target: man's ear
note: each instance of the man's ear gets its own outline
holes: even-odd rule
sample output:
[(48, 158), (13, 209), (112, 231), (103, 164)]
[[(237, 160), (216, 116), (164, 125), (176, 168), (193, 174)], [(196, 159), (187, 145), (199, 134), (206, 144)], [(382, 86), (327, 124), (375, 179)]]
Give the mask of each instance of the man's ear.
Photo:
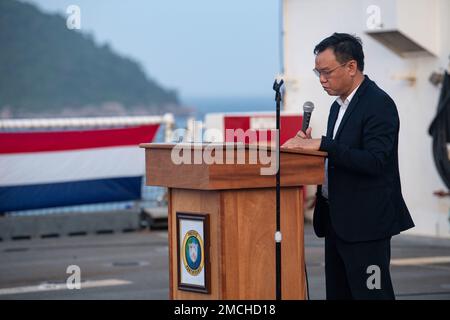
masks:
[(351, 60), (350, 62), (349, 60), (348, 66), (350, 73), (351, 76), (355, 76), (357, 72), (358, 68), (356, 60)]

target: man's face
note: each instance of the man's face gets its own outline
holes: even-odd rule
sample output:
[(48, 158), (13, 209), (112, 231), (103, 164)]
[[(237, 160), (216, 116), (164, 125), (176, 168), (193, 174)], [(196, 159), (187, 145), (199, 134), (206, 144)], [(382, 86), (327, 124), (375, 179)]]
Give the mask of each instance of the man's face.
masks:
[(320, 73), (320, 82), (325, 91), (332, 96), (338, 96), (346, 94), (352, 85), (352, 79), (354, 74), (352, 65), (355, 61), (349, 61), (348, 63), (342, 64), (338, 62), (332, 49), (327, 49), (317, 55), (315, 61), (315, 67)]

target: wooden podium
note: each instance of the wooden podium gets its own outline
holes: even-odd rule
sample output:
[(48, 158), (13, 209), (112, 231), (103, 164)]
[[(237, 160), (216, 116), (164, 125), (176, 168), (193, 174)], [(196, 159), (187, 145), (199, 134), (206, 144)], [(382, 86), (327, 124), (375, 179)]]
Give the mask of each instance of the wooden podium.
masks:
[[(227, 144), (216, 145), (211, 152), (212, 145), (204, 144), (191, 145), (182, 151), (174, 152), (174, 144), (141, 144), (140, 147), (145, 148), (147, 185), (168, 187), (168, 214), (170, 299), (275, 299), (276, 289), (275, 260), (276, 200), (275, 175), (262, 175), (260, 169), (270, 167), (258, 157), (259, 151), (272, 157), (271, 147)], [(280, 153), (281, 173), (281, 200), (280, 205), (282, 241), (281, 249), (282, 299), (306, 299), (306, 290), (304, 267), (304, 243), (303, 186), (321, 184), (324, 177), (324, 151), (287, 150), (282, 148)], [(204, 232), (199, 237), (197, 231), (191, 231), (192, 242), (179, 232), (191, 226), (202, 226)], [(190, 155), (191, 163), (179, 163), (179, 154)], [(195, 274), (201, 268), (201, 285), (196, 284)], [(206, 160), (208, 154), (216, 157), (216, 164)], [(201, 267), (191, 261), (200, 260), (200, 255), (203, 263)], [(243, 163), (238, 163), (239, 155), (246, 159)], [(204, 252), (197, 248), (201, 242)], [(217, 159), (223, 159), (222, 164)]]

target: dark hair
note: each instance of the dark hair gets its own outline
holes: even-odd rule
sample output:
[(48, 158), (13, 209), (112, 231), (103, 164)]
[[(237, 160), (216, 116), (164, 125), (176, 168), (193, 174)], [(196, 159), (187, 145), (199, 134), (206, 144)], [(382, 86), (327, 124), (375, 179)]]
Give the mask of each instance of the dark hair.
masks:
[(320, 53), (329, 48), (331, 48), (335, 54), (336, 58), (339, 63), (343, 63), (347, 62), (351, 60), (356, 60), (358, 69), (362, 72), (364, 69), (364, 55), (362, 47), (362, 43), (361, 39), (355, 36), (349, 34), (343, 33), (335, 33), (321, 41), (314, 49), (314, 54), (316, 55)]

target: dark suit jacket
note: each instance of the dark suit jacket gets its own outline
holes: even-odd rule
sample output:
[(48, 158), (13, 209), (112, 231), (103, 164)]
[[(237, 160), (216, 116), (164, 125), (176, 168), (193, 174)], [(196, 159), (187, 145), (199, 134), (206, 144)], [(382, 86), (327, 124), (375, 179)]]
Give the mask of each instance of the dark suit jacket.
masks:
[(398, 145), (399, 119), (396, 105), (389, 95), (380, 88), (366, 76), (364, 80), (353, 97), (344, 115), (334, 139), (332, 137), (334, 127), (340, 106), (337, 102), (332, 104), (328, 120), (327, 135), (323, 137), (319, 150), (328, 152), (328, 187), (329, 211), (326, 207), (324, 200), (321, 194), (321, 186), (318, 187), (316, 206), (314, 212), (314, 228), (317, 236), (322, 237), (326, 235), (330, 223), (338, 236), (343, 240), (353, 242), (383, 239), (415, 226), (402, 196), (398, 164)]

